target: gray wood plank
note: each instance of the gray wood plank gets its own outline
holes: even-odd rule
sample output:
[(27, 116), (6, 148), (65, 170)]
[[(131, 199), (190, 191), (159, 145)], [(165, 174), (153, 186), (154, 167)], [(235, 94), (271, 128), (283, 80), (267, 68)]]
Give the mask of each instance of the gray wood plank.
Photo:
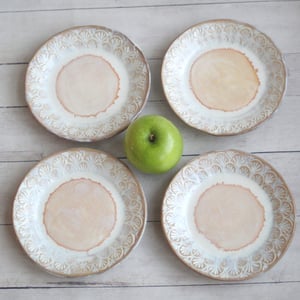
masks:
[(25, 75), (27, 67), (27, 63), (22, 64), (0, 65), (0, 91), (1, 89), (0, 98), (0, 107), (4, 107), (23, 106), (27, 105), (25, 98)]
[[(300, 111), (299, 97), (300, 93), (300, 41), (299, 37), (300, 19), (300, 1), (258, 0), (118, 0), (67, 0), (63, 1), (31, 0), (0, 1), (0, 58), (0, 235), (0, 265), (0, 299), (117, 299), (151, 299), (171, 297), (175, 300), (184, 298), (195, 299), (298, 299), (300, 292), (300, 271), (299, 267), (300, 237), (297, 233), (286, 255), (269, 271), (248, 281), (227, 283), (211, 280), (195, 273), (182, 264), (172, 252), (163, 235), (159, 220), (161, 203), (165, 189), (173, 176), (185, 163), (197, 155), (207, 151), (233, 148), (254, 152), (269, 162), (283, 175), (296, 201), (298, 227), (300, 219), (300, 191), (298, 187), (300, 163), (300, 141), (297, 134), (300, 123), (299, 117)], [(107, 272), (83, 278), (68, 279), (55, 277), (43, 271), (32, 262), (23, 251), (17, 241), (11, 223), (11, 207), (16, 189), (26, 172), (42, 158), (59, 150), (79, 146), (87, 146), (107, 151), (127, 162), (122, 148), (124, 133), (105, 141), (90, 144), (67, 141), (53, 135), (36, 122), (26, 105), (24, 97), (24, 78), (27, 64), (38, 47), (52, 35), (69, 27), (89, 24), (103, 25), (121, 31), (139, 45), (149, 60), (152, 73), (152, 90), (143, 114), (155, 113), (166, 116), (178, 126), (184, 136), (185, 148), (183, 157), (178, 165), (168, 173), (157, 176), (142, 174), (129, 165), (142, 183), (148, 202), (149, 213), (147, 227), (141, 242), (128, 258)], [(273, 117), (253, 131), (243, 135), (228, 137), (214, 137), (188, 127), (172, 112), (163, 95), (160, 78), (161, 60), (170, 43), (184, 30), (195, 23), (214, 18), (231, 18), (250, 23), (271, 37), (284, 55), (288, 71), (288, 87), (282, 103)]]
[(288, 282), (290, 283), (262, 284), (230, 284), (206, 286), (176, 286), (172, 287), (168, 286), (164, 287), (155, 286), (151, 287), (143, 287), (125, 288), (121, 287), (115, 288), (76, 288), (60, 289), (56, 288), (52, 289), (38, 289), (4, 290), (0, 290), (0, 299), (29, 300), (36, 300), (43, 299), (48, 300), (57, 299), (65, 300), (88, 299), (101, 299), (112, 300), (119, 299), (146, 300), (170, 298), (174, 300), (180, 299), (199, 300), (215, 300), (219, 299), (244, 300), (252, 300), (256, 298), (263, 300), (280, 300), (285, 299), (296, 300), (300, 292), (300, 284), (297, 282)]
[[(195, 4), (199, 5), (216, 4), (229, 2), (226, 0), (220, 0), (216, 1), (212, 0), (187, 0), (189, 1), (181, 0), (114, 0), (102, 0), (98, 1), (92, 0), (64, 0), (63, 2), (59, 0), (51, 0), (53, 1), (42, 0), (38, 1), (34, 0), (27, 0), (26, 3), (21, 0), (12, 0), (8, 1), (0, 1), (0, 12), (34, 11), (43, 10), (54, 10), (77, 9), (79, 10), (84, 9), (107, 8), (133, 7), (152, 6), (167, 6), (185, 5), (185, 6)], [(231, 0), (230, 3), (253, 2), (264, 2), (267, 0)], [(279, 2), (283, 0), (273, 0), (273, 2)]]
[[(16, 162), (12, 163), (0, 163), (0, 224), (12, 224), (11, 213), (13, 200), (18, 187), (26, 173), (37, 163), (35, 162)], [(148, 221), (160, 221), (160, 212), (162, 200), (169, 183), (179, 169), (196, 156), (185, 156), (173, 170), (161, 175), (156, 175), (142, 174), (131, 166), (125, 158), (121, 160), (129, 166), (140, 180), (146, 196), (148, 205)], [(258, 155), (267, 161), (282, 175), (290, 189), (296, 203), (297, 213), (300, 217), (300, 191), (298, 187), (300, 163), (300, 152), (295, 153), (259, 153)]]
[[(0, 237), (1, 241), (0, 256), (1, 271), (0, 276), (0, 287), (8, 287), (12, 288), (21, 287), (45, 287), (49, 288), (60, 287), (125, 287), (146, 286), (151, 287), (155, 286), (210, 285), (226, 285), (226, 283), (210, 279), (198, 274), (190, 269), (179, 260), (171, 250), (167, 243), (162, 231), (161, 224), (156, 222), (147, 223), (145, 232), (140, 243), (130, 254), (125, 260), (111, 269), (101, 274), (78, 278), (66, 278), (56, 277), (46, 272), (30, 260), (20, 247), (15, 237), (12, 226), (0, 226)], [(300, 282), (300, 269), (296, 262), (299, 256), (300, 246), (300, 236), (296, 234), (293, 241), (285, 255), (281, 259), (275, 266), (266, 272), (259, 275), (252, 279), (237, 283), (242, 285), (287, 282)], [(299, 217), (297, 223), (299, 225)]]
[[(184, 154), (188, 155), (201, 153), (207, 151), (222, 149), (235, 148), (252, 152), (289, 151), (300, 151), (300, 140), (296, 138), (292, 138), (289, 133), (293, 132), (300, 127), (300, 103), (297, 96), (290, 97), (286, 96), (278, 109), (270, 119), (259, 125), (256, 129), (244, 134), (233, 136), (221, 137), (208, 135), (185, 124), (173, 113), (166, 101), (158, 102), (148, 102), (142, 113), (143, 114), (159, 114), (165, 116), (176, 124), (183, 135), (184, 141)], [(62, 139), (49, 132), (36, 121), (27, 107), (22, 108), (0, 109), (0, 138), (1, 142), (0, 147), (0, 161), (38, 160), (54, 152), (71, 147), (79, 146), (85, 146), (102, 149), (109, 152), (118, 157), (124, 157), (123, 143), (124, 133), (119, 134), (107, 140), (94, 143), (78, 143)]]
[[(22, 64), (0, 65), (0, 88), (1, 92), (0, 97), (0, 107), (22, 106), (26, 105), (24, 87), (25, 75), (27, 67), (27, 63)], [(284, 57), (286, 63), (287, 73), (288, 74), (286, 96), (300, 96), (300, 52), (293, 54), (285, 54)], [(162, 59), (150, 59), (149, 62), (152, 80), (150, 93), (148, 101), (163, 101), (165, 98), (163, 91), (161, 80), (161, 69)]]
[(297, 28), (300, 28), (300, 2), (289, 1), (273, 2), (236, 3), (209, 5), (171, 6), (153, 7), (113, 8), (86, 10), (40, 11), (29, 13), (1, 13), (0, 28), (11, 28), (1, 32), (0, 46), (1, 52), (0, 63), (25, 62), (29, 61), (36, 49), (54, 34), (72, 26), (96, 24), (103, 25), (121, 31), (139, 45), (148, 58), (161, 58), (172, 41), (183, 31), (194, 24), (208, 19), (225, 18), (235, 19), (250, 23), (271, 37), (283, 53), (300, 53), (300, 41)]
[(299, 55), (296, 53), (294, 54), (290, 54), (284, 55), (284, 58), (288, 74), (287, 75), (288, 77), (286, 94), (289, 95), (295, 95), (300, 96), (300, 59)]

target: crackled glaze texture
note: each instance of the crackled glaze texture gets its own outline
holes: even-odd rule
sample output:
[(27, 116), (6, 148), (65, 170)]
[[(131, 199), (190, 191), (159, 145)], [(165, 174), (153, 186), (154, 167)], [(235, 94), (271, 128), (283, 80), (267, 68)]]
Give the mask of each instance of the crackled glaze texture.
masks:
[[(176, 254), (187, 266), (200, 273), (209, 277), (222, 280), (242, 280), (247, 279), (267, 270), (281, 258), (288, 246), (292, 238), (295, 224), (295, 211), (294, 202), (287, 186), (282, 178), (268, 163), (253, 155), (234, 150), (207, 153), (193, 160), (180, 170), (171, 182), (164, 197), (162, 211), (162, 222), (164, 231), (169, 244)], [(193, 230), (194, 214), (199, 196), (209, 187), (213, 186), (217, 183), (236, 184), (237, 180), (239, 185), (249, 189), (253, 193), (252, 200), (256, 197), (260, 204), (255, 209), (259, 220), (264, 222), (263, 228), (259, 228), (253, 234), (261, 231), (257, 239), (239, 249), (230, 251), (219, 248), (208, 241), (204, 236), (199, 238), (199, 230)], [(257, 208), (261, 205), (264, 209), (264, 219), (262, 221), (261, 210)]]
[(195, 209), (194, 215), (197, 228), (205, 237), (218, 247), (227, 251), (240, 249), (254, 242), (258, 237), (264, 223), (264, 209), (250, 189), (244, 187), (239, 185), (229, 184), (220, 184), (220, 183), (210, 187), (201, 194)]
[[(229, 135), (236, 134), (250, 130), (268, 118), (277, 108), (284, 94), (286, 81), (286, 73), (281, 54), (269, 37), (249, 25), (229, 20), (214, 20), (198, 24), (190, 28), (180, 35), (171, 45), (165, 55), (162, 67), (162, 83), (167, 100), (174, 111), (184, 122), (197, 129), (216, 135)], [(247, 96), (249, 99), (241, 104), (227, 106), (216, 104), (208, 104), (204, 105), (198, 100), (200, 91), (194, 91), (196, 82), (191, 89), (190, 75), (193, 65), (201, 55), (217, 49), (231, 49), (245, 55), (257, 73), (258, 81), (252, 78), (254, 85)], [(251, 95), (255, 96), (252, 100)]]
[(190, 73), (190, 80), (191, 88), (197, 99), (205, 106), (212, 109), (227, 111), (239, 110), (249, 104), (255, 97), (258, 90), (259, 82), (256, 72), (251, 63), (244, 54), (232, 49), (216, 49), (207, 52), (199, 56), (192, 65)]
[(71, 180), (60, 185), (49, 197), (45, 205), (44, 214), (44, 222), (48, 235), (59, 245), (72, 250), (83, 251), (87, 251), (99, 245), (110, 236), (117, 220), (116, 205), (111, 193), (101, 184), (85, 178), (81, 178)]
[[(103, 152), (90, 149), (76, 148), (50, 156), (39, 163), (29, 172), (20, 185), (15, 198), (13, 208), (13, 223), (16, 234), (23, 248), (32, 260), (51, 273), (66, 276), (82, 276), (105, 271), (126, 257), (141, 238), (146, 223), (146, 204), (143, 191), (137, 180), (128, 168), (117, 159)], [(74, 184), (81, 190), (86, 188), (87, 181), (97, 185), (96, 194), (102, 193), (105, 187), (106, 204), (105, 209), (109, 218), (104, 225), (108, 226), (105, 230), (103, 238), (100, 242), (93, 233), (89, 238), (84, 238), (82, 243), (76, 239), (72, 239), (67, 242), (69, 248), (77, 248), (72, 250), (55, 242), (47, 233), (48, 228), (56, 230), (51, 222), (50, 210), (57, 204), (54, 198), (62, 195), (57, 195), (57, 191), (69, 193)], [(102, 212), (98, 215), (96, 210), (104, 206), (91, 194), (88, 204), (73, 203), (70, 198), (58, 207), (66, 209), (64, 213), (70, 214), (70, 207), (82, 222), (87, 213), (92, 213), (91, 217), (103, 217)], [(76, 226), (71, 222), (76, 220), (76, 216), (72, 215), (67, 225)], [(103, 220), (94, 220), (92, 225), (103, 225)], [(44, 213), (47, 219), (45, 227), (44, 220)], [(80, 233), (84, 230), (76, 227)], [(59, 238), (56, 231), (55, 238)], [(63, 237), (66, 244), (66, 236)], [(63, 185), (69, 183), (67, 187)], [(88, 235), (88, 230), (84, 233)], [(117, 218), (112, 216), (116, 214)]]
[(76, 58), (64, 66), (63, 66), (56, 79), (56, 91), (58, 99), (66, 110), (77, 116), (86, 116), (84, 117), (94, 116), (103, 111), (107, 110), (118, 98), (119, 86), (119, 78), (117, 73), (111, 65), (103, 57), (92, 55), (85, 55)]
[[(110, 137), (126, 128), (134, 117), (141, 111), (148, 97), (150, 85), (150, 70), (143, 53), (125, 36), (121, 33), (104, 27), (96, 26), (85, 26), (72, 28), (56, 35), (48, 40), (36, 53), (28, 65), (25, 84), (26, 92), (26, 99), (33, 114), (42, 125), (52, 132), (64, 138), (80, 141), (94, 141)], [(96, 81), (102, 78), (103, 73), (110, 74), (109, 82), (109, 86), (107, 90), (107, 84), (98, 86)], [(93, 67), (89, 66), (85, 60), (90, 60), (94, 58)], [(95, 60), (98, 56), (97, 63), (102, 70), (96, 70)], [(75, 74), (79, 68), (81, 74)], [(90, 101), (85, 107), (86, 100)], [(101, 99), (102, 95), (107, 99)], [(92, 79), (91, 76), (98, 77)]]

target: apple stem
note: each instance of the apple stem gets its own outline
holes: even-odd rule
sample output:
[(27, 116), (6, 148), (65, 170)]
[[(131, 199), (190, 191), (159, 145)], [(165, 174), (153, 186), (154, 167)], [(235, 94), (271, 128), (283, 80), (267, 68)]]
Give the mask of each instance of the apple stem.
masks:
[(155, 140), (155, 134), (151, 133), (150, 133), (149, 137), (149, 141), (153, 143)]

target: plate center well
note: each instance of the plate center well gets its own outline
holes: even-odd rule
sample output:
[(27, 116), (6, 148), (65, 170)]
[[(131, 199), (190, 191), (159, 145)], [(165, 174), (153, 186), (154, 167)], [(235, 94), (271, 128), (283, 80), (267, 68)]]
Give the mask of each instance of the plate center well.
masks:
[(257, 71), (246, 55), (239, 51), (232, 49), (224, 49), (220, 48), (206, 52), (198, 57), (194, 62), (190, 70), (190, 86), (196, 98), (205, 106), (210, 109), (225, 111), (226, 112), (238, 110), (248, 105), (256, 96), (260, 83), (257, 75)]
[(120, 87), (120, 79), (118, 74), (111, 64), (101, 56), (91, 55), (83, 55), (72, 60), (61, 69), (56, 79), (56, 90), (57, 98), (65, 109), (76, 116), (87, 117), (94, 116), (101, 112), (106, 110), (117, 100)]
[(239, 185), (219, 183), (208, 188), (200, 195), (194, 211), (194, 220), (198, 231), (202, 234), (212, 243), (218, 248), (228, 251), (238, 250), (253, 243), (258, 237), (263, 228), (265, 220), (265, 213), (264, 208), (260, 203), (255, 195), (249, 189)]
[(49, 236), (59, 245), (65, 248), (77, 251), (87, 251), (99, 245), (109, 237), (115, 226), (117, 218), (116, 205), (111, 193), (101, 184), (89, 179), (82, 178), (71, 180), (60, 185), (49, 197), (44, 210), (44, 225)]

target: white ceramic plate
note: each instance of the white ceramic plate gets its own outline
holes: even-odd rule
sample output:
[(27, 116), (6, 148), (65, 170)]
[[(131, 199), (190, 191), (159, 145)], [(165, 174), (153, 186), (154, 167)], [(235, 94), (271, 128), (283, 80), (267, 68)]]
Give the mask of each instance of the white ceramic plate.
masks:
[(184, 32), (171, 44), (164, 57), (162, 68), (162, 81), (165, 94), (170, 105), (177, 115), (187, 124), (197, 129), (216, 135), (232, 135), (248, 131), (267, 119), (277, 108), (284, 94), (286, 83), (286, 73), (281, 54), (269, 37), (259, 31), (250, 25), (230, 20), (212, 20), (195, 25)]
[(172, 249), (179, 258), (188, 266), (197, 272), (212, 278), (222, 280), (242, 280), (247, 279), (267, 270), (279, 260), (287, 248), (292, 238), (295, 224), (295, 211), (294, 202), (288, 188), (280, 175), (267, 163), (257, 156), (234, 150), (213, 152), (202, 155), (193, 160), (180, 170), (171, 182), (165, 194), (162, 209), (162, 223), (165, 234)]
[(16, 234), (22, 246), (31, 259), (46, 270), (53, 274), (65, 276), (82, 276), (102, 272), (110, 268), (127, 256), (142, 236), (146, 222), (146, 204), (144, 194), (138, 181), (127, 167), (117, 159), (103, 152), (95, 150), (82, 148), (75, 148), (51, 156), (38, 163), (26, 176), (18, 189), (13, 206), (13, 223)]
[(50, 38), (36, 53), (29, 64), (26, 76), (26, 99), (33, 114), (42, 125), (52, 132), (63, 138), (81, 141), (92, 141), (99, 140), (113, 136), (126, 128), (142, 109), (148, 97), (150, 84), (150, 74), (149, 67), (143, 54), (128, 38), (121, 33), (104, 27), (96, 26), (84, 26), (69, 29)]

